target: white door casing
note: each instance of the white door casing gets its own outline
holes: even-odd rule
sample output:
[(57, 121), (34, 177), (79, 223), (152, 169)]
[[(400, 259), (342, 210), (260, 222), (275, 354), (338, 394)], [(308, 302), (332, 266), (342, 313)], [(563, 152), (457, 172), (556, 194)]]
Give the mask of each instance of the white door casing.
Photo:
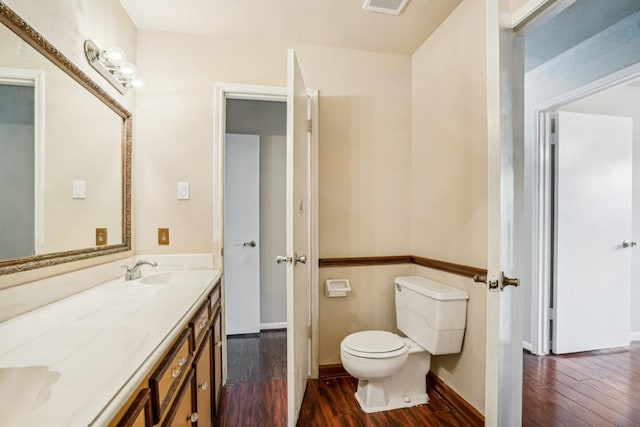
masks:
[(559, 354), (623, 346), (629, 345), (630, 313), (629, 301), (630, 293), (631, 248), (623, 248), (623, 240), (631, 240), (632, 122), (631, 118), (559, 111), (557, 117), (556, 214), (553, 352)]
[[(287, 319), (288, 329), (287, 352), (287, 372), (288, 426), (292, 427), (296, 425), (310, 372), (310, 339), (308, 331), (311, 325), (310, 317), (311, 251), (311, 181), (310, 177), (311, 159), (311, 134), (307, 124), (310, 118), (309, 99), (294, 51), (288, 50), (287, 123), (287, 257), (291, 257), (290, 262), (286, 263), (287, 273)], [(299, 262), (298, 257), (307, 257), (306, 262)]]
[(260, 180), (260, 140), (258, 135), (225, 134), (225, 201), (224, 205), (225, 225), (224, 244), (225, 250), (224, 265), (226, 289), (225, 295), (226, 331), (227, 335), (260, 333), (260, 252), (259, 248), (260, 222), (259, 188)]

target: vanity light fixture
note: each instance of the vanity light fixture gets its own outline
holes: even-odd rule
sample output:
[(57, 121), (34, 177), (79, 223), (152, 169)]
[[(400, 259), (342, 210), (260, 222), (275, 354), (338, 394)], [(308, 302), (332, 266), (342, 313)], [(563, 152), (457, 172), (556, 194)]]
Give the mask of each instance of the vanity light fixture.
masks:
[(122, 49), (115, 47), (105, 50), (100, 49), (97, 45), (90, 40), (86, 40), (84, 44), (84, 49), (86, 57), (90, 65), (96, 70), (120, 92), (124, 94), (131, 88), (142, 88), (144, 83), (137, 75), (137, 69), (132, 63), (126, 62), (126, 55)]

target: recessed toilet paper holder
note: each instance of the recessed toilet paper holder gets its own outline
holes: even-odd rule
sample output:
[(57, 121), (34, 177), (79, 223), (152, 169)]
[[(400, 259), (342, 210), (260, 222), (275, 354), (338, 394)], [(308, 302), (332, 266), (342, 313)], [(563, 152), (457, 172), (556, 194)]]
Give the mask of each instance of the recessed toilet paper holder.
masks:
[(325, 297), (346, 297), (351, 290), (351, 287), (348, 279), (329, 279), (325, 281)]

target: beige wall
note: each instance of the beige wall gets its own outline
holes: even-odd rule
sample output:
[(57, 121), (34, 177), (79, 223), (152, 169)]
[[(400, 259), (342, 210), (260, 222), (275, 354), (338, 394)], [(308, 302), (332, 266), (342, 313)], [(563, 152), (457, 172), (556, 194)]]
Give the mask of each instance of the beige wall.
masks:
[[(487, 172), (486, 83), (485, 1), (464, 0), (442, 25), (413, 55), (412, 162), (412, 254), (460, 264), (486, 268), (487, 248)], [(470, 296), (464, 345), (462, 354), (432, 358), (431, 370), (446, 382), (480, 411), (484, 412), (486, 289), (475, 284), (469, 279), (415, 267), (416, 273), (468, 291)]]
[[(296, 50), (307, 87), (319, 90), (319, 248), (321, 257), (405, 254), (410, 252), (410, 232), (411, 56), (299, 45)], [(213, 91), (215, 82), (273, 85), (286, 85), (286, 46), (236, 44), (204, 37), (148, 32), (140, 32), (138, 68), (147, 77), (145, 90), (137, 96), (138, 136), (134, 170), (137, 192), (136, 207), (138, 252), (145, 253), (212, 252), (213, 142)], [(339, 342), (352, 331), (375, 328), (394, 329), (393, 277), (410, 272), (410, 266), (348, 269), (321, 269), (318, 291), (322, 293), (323, 280), (328, 277), (345, 277), (352, 280), (355, 292), (350, 298), (329, 300), (320, 296), (320, 364), (339, 363)], [(191, 181), (192, 199), (184, 203), (175, 200), (176, 181)], [(156, 245), (156, 228), (160, 226), (171, 226), (172, 245), (163, 248)]]
[[(319, 287), (318, 291), (319, 319), (319, 365), (324, 365), (341, 363), (340, 354), (340, 344), (343, 338), (351, 333), (364, 330), (378, 330), (397, 331), (396, 326), (394, 283), (395, 277), (412, 275), (412, 267), (409, 263), (403, 265), (319, 268)], [(324, 293), (324, 283), (326, 279), (348, 278), (353, 291), (346, 297), (327, 298)]]
[[(141, 253), (203, 253), (212, 251), (213, 143), (213, 91), (215, 82), (226, 82), (285, 86), (286, 82), (286, 46), (237, 44), (205, 37), (141, 31), (139, 38), (138, 70), (146, 77), (146, 89), (138, 94), (136, 154), (134, 164), (134, 181), (137, 191), (136, 203), (137, 227), (137, 250)], [(319, 133), (320, 167), (320, 253), (322, 257), (407, 252), (409, 248), (409, 211), (397, 207), (409, 205), (411, 56), (299, 45), (296, 50), (307, 87), (320, 90)], [(176, 201), (175, 188), (178, 181), (191, 181), (191, 201)], [(157, 227), (170, 227), (172, 245), (164, 247), (156, 245)]]
[[(94, 40), (99, 46), (106, 47), (116, 45), (124, 49), (130, 57), (135, 60), (136, 52), (136, 29), (117, 0), (109, 0), (98, 2), (84, 0), (72, 3), (60, 0), (43, 2), (38, 0), (9, 0), (4, 2), (55, 46), (82, 70), (126, 108), (133, 112), (135, 105), (135, 93), (123, 97), (91, 68), (84, 57), (83, 44), (86, 38)], [(45, 268), (15, 274), (0, 276), (0, 289), (5, 288), (107, 262), (128, 257), (132, 252)], [(40, 299), (38, 306), (78, 291), (77, 287), (72, 289), (57, 285), (55, 292), (50, 292), (47, 299)], [(30, 296), (28, 291), (22, 292), (12, 290), (12, 298), (28, 300)], [(24, 304), (25, 310), (35, 308), (31, 305)]]

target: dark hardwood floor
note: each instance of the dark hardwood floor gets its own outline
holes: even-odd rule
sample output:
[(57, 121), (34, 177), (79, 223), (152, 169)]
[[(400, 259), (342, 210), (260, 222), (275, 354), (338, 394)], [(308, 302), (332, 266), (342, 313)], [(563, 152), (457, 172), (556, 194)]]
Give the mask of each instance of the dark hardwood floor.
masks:
[(284, 379), (267, 381), (227, 384), (223, 388), (220, 400), (220, 410), (216, 418), (215, 427), (287, 427), (287, 383)]
[(227, 367), (228, 371), (227, 384), (247, 382), (255, 382), (286, 379), (286, 330), (277, 330), (275, 331), (263, 331), (255, 336), (228, 336), (227, 341), (228, 363)]
[(473, 425), (437, 393), (432, 390), (428, 390), (430, 400), (428, 404), (388, 411), (367, 414), (361, 410), (354, 396), (358, 381), (351, 376), (309, 381), (303, 402), (298, 423), (298, 427), (385, 427), (432, 426), (466, 427)]
[(523, 364), (523, 426), (558, 426), (640, 426), (640, 342), (634, 342), (630, 347), (562, 355), (553, 355), (540, 357), (525, 353)]
[[(287, 418), (286, 347), (286, 331), (273, 332), (263, 332), (258, 336), (229, 337), (227, 341), (228, 351), (228, 380), (222, 391), (220, 408), (215, 427), (285, 427)], [(430, 403), (411, 408), (368, 414), (361, 410), (354, 396), (358, 380), (348, 376), (340, 376), (333, 378), (309, 381), (303, 402), (298, 423), (298, 427), (327, 427), (424, 426), (468, 426), (472, 425), (434, 390), (429, 391)]]
[[(622, 426), (640, 426), (640, 342), (634, 342), (630, 347), (571, 354), (540, 357), (525, 353), (523, 369), (523, 425), (539, 427)], [(232, 338), (228, 340), (229, 362), (229, 382), (223, 389), (216, 427), (286, 427), (286, 331), (262, 333), (260, 337)], [(449, 426), (468, 426), (472, 425), (451, 405), (433, 390), (429, 390), (430, 404), (412, 408), (369, 414), (361, 411), (353, 395), (357, 382), (349, 376), (309, 381), (301, 410), (298, 427)]]
[(227, 336), (227, 343), (228, 360), (227, 365), (227, 383), (223, 388), (220, 400), (220, 410), (216, 419), (215, 427), (286, 427), (287, 413), (286, 350), (287, 336), (285, 329), (276, 331), (263, 331), (255, 336)]

